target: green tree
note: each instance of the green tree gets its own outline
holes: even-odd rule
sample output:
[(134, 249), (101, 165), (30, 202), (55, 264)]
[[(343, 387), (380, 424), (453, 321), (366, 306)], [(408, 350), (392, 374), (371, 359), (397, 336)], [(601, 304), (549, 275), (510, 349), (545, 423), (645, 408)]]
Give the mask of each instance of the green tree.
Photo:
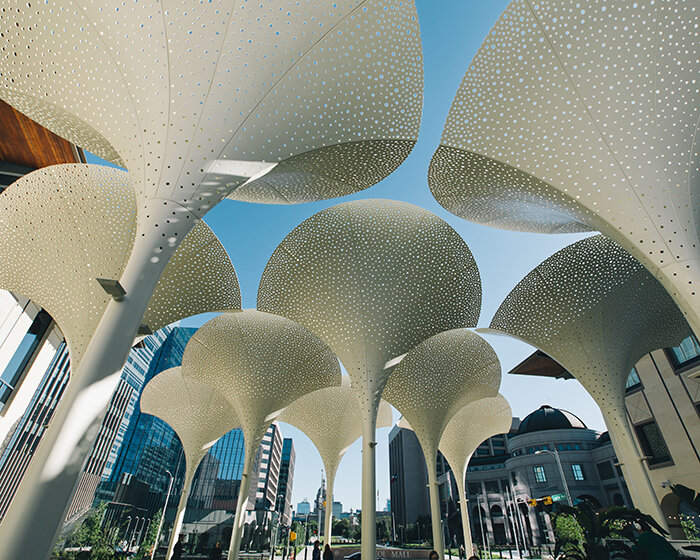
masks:
[(108, 527), (103, 527), (103, 521), (107, 504), (104, 503), (89, 512), (79, 525), (70, 533), (66, 536), (64, 547), (90, 547), (90, 560), (111, 560), (114, 556), (114, 550), (117, 538), (117, 532)]
[(700, 540), (700, 532), (697, 526), (693, 520), (691, 516), (681, 515), (680, 518), (680, 524), (685, 536), (687, 540), (694, 540), (692, 541)]

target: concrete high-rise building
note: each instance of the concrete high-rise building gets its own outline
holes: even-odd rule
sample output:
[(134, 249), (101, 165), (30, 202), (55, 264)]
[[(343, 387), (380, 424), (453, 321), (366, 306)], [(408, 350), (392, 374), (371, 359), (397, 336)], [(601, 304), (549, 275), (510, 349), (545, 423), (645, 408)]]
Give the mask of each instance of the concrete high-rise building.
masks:
[(334, 501), (333, 504), (333, 517), (339, 520), (343, 512), (343, 508), (342, 503), (338, 501)]
[(287, 526), (291, 524), (292, 518), (292, 506), (291, 502), (295, 463), (295, 450), (292, 438), (284, 438), (283, 442), (276, 504), (275, 509), (279, 513), (282, 524)]
[(80, 476), (77, 488), (66, 517), (67, 521), (82, 514), (92, 506), (98, 485), (103, 477), (109, 479), (129, 428), (138, 415), (137, 404), (142, 390), (148, 380), (157, 373), (156, 368), (151, 368), (155, 358), (165, 349), (164, 344), (173, 331), (173, 327), (166, 327), (146, 337), (131, 351), (122, 371), (120, 381), (111, 400), (85, 467)]
[(251, 509), (270, 511), (274, 511), (276, 505), (282, 457), (283, 440), (280, 430), (279, 423), (274, 422), (267, 431), (258, 450), (258, 481), (255, 496), (254, 507), (248, 507)]
[[(692, 512), (668, 489), (668, 484), (681, 484), (693, 488), (700, 488), (700, 383), (700, 344), (695, 336), (690, 336), (675, 347), (656, 350), (640, 359), (630, 373), (626, 386), (625, 405), (627, 414), (639, 447), (646, 458), (644, 464), (663, 512), (667, 518), (672, 538), (686, 538), (679, 524), (679, 514)], [(544, 376), (560, 379), (571, 379), (572, 375), (544, 353), (539, 351), (534, 353), (510, 372), (515, 374)], [(616, 470), (605, 465), (602, 473), (609, 477)]]
[[(417, 523), (419, 517), (431, 515), (427, 485), (427, 471), (422, 451), (415, 433), (400, 421), (389, 433), (390, 495), (391, 511), (394, 515), (394, 521), (397, 526), (406, 526)], [(449, 468), (442, 454), (438, 452), (437, 463), (437, 474), (438, 478), (444, 475)]]

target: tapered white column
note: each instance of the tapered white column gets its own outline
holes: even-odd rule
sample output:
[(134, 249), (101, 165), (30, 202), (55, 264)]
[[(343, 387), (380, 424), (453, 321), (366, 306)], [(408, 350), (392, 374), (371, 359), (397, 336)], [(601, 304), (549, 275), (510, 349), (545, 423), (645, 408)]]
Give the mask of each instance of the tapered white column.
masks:
[(144, 313), (159, 278), (176, 247), (162, 242), (161, 232), (152, 231), (152, 235), (136, 236), (132, 253), (120, 281), (127, 292), (121, 302), (111, 300), (80, 362), (72, 374), (68, 387), (47, 431), (42, 439), (0, 528), (0, 560), (14, 560), (21, 558), (45, 559), (50, 555), (72, 496), (76, 482), (89, 452), (109, 400), (115, 388)]
[(376, 410), (365, 411), (366, 416), (364, 420), (362, 442), (362, 500), (361, 529), (361, 557), (376, 559), (376, 440)]
[(624, 408), (605, 407), (600, 409), (604, 417), (611, 439), (612, 443), (625, 478), (629, 492), (635, 507), (645, 513), (650, 515), (663, 527), (668, 529), (668, 521), (661, 508), (647, 471), (644, 466), (642, 457), (638, 448)]
[(235, 513), (230, 545), (228, 555), (228, 560), (237, 560), (239, 556), (240, 548), (245, 520), (246, 512), (249, 500), (249, 494), (251, 481), (250, 479), (255, 459), (255, 450), (246, 445), (246, 455)]
[(190, 494), (193, 478), (196, 471), (196, 467), (192, 472), (188, 472), (185, 478), (181, 495), (176, 512), (174, 522), (170, 536), (166, 558), (169, 559), (172, 557), (173, 551), (178, 539), (183, 523), (188, 499)]
[(436, 466), (437, 456), (426, 457), (426, 463), (428, 475), (428, 481), (430, 504), (432, 527), (433, 549), (437, 551), (440, 559), (444, 559), (444, 548), (442, 524), (442, 518), (440, 504), (439, 490), (436, 472)]
[(464, 535), (464, 545), (467, 558), (472, 555), (473, 546), (469, 517), (469, 511), (464, 479), (464, 473), (460, 480), (458, 476), (455, 475), (460, 503), (460, 509), (463, 533)]
[(324, 524), (324, 537), (323, 539), (325, 544), (331, 545), (332, 537), (333, 506), (333, 494), (335, 473), (331, 474), (327, 473), (326, 490), (326, 508)]

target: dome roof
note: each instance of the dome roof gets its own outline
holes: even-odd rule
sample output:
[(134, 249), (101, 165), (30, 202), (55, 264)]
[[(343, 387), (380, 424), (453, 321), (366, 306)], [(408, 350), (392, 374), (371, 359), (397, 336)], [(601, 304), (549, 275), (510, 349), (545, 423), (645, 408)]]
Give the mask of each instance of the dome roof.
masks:
[(573, 428), (582, 429), (587, 429), (586, 425), (577, 417), (568, 411), (554, 408), (548, 405), (543, 405), (540, 408), (526, 416), (520, 424), (517, 435), (539, 431), (557, 429), (569, 429)]

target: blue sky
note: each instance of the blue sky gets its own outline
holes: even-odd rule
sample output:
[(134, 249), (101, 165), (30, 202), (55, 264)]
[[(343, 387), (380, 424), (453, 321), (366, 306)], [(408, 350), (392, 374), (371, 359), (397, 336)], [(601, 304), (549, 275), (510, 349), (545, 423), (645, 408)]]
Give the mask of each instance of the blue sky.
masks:
[[(520, 279), (549, 255), (581, 237), (573, 235), (544, 235), (509, 232), (471, 224), (444, 211), (432, 197), (427, 185), (427, 169), (432, 154), (439, 144), (445, 118), (462, 77), (481, 42), (508, 3), (503, 0), (417, 0), (424, 53), (425, 77), (425, 94), (423, 120), (418, 144), (403, 165), (389, 177), (371, 188), (344, 199), (291, 206), (258, 205), (224, 200), (204, 218), (227, 249), (236, 269), (240, 281), (244, 308), (255, 308), (258, 282), (267, 261), (275, 248), (294, 227), (318, 211), (341, 201), (362, 198), (385, 198), (407, 201), (432, 211), (448, 222), (465, 240), (474, 254), (480, 270), (483, 288), (483, 305), (479, 326), (487, 326), (500, 303)], [(508, 375), (504, 374), (532, 352), (527, 345), (500, 337), (487, 337), (499, 355), (504, 373), (501, 391), (510, 402), (515, 415), (522, 417), (545, 403), (564, 408), (576, 414), (591, 428), (603, 430), (604, 425), (597, 406), (576, 381), (558, 381)], [(294, 438), (297, 456), (293, 493), (293, 505), (306, 497), (313, 499), (320, 483), (322, 463), (312, 443), (296, 429), (283, 424), (283, 436)], [(348, 452), (339, 469), (336, 481), (335, 498), (343, 503), (345, 509), (360, 507), (361, 462), (359, 441)], [(377, 433), (377, 486), (382, 510), (389, 495), (388, 428)], [(199, 317), (182, 322), (187, 326), (200, 326), (206, 319)]]

